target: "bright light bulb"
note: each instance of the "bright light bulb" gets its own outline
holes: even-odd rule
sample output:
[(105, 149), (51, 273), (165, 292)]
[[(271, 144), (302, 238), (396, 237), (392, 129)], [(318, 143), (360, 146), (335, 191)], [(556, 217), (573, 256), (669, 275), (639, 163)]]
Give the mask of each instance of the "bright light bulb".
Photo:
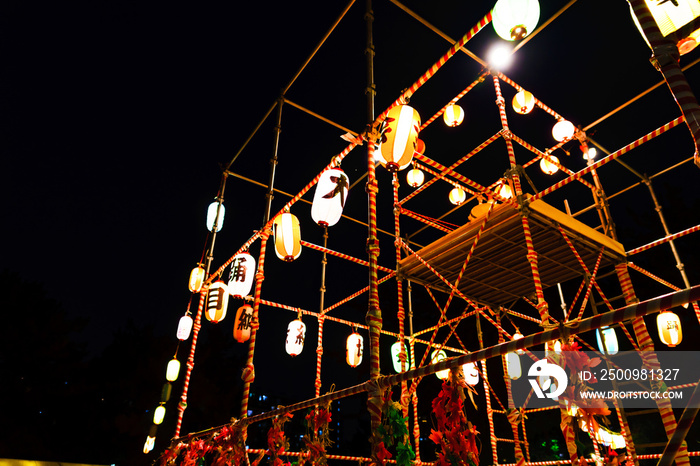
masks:
[(512, 61), (512, 49), (507, 43), (500, 43), (491, 47), (491, 48), (487, 54), (487, 61), (490, 67), (491, 68), (498, 71), (504, 70), (508, 68)]
[(592, 160), (596, 157), (597, 153), (597, 151), (595, 147), (590, 147), (583, 155), (584, 160)]

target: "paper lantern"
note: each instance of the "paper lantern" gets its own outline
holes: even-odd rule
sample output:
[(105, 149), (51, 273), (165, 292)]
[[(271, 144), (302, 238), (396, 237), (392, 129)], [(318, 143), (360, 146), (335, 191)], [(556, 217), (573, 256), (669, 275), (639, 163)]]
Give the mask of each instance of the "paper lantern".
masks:
[(390, 171), (395, 171), (403, 169), (409, 165), (417, 146), (418, 135), (421, 123), (419, 114), (416, 110), (407, 105), (398, 105), (389, 110), (386, 118), (382, 124), (381, 135), (380, 153), (381, 153), (380, 163)]
[(174, 359), (170, 360), (166, 367), (166, 380), (170, 382), (177, 380), (179, 374), (180, 366), (180, 362), (176, 358), (172, 358)]
[(561, 142), (565, 140), (573, 137), (575, 132), (575, 128), (573, 124), (569, 121), (565, 120), (560, 120), (553, 126), (552, 133), (553, 136), (556, 141)]
[(285, 212), (275, 218), (273, 222), (273, 230), (275, 249), (276, 254), (281, 259), (290, 262), (298, 258), (301, 252), (300, 235), (300, 227), (298, 218), (289, 212)]
[(166, 403), (169, 401), (172, 391), (172, 384), (168, 382), (166, 382), (163, 386), (161, 392), (161, 403)]
[(506, 362), (507, 374), (512, 380), (516, 380), (520, 378), (522, 374), (522, 370), (519, 355), (515, 353), (506, 353)]
[(520, 40), (535, 30), (539, 19), (540, 11), (539, 2), (536, 0), (498, 0), (495, 5), (492, 11), (492, 22), (495, 32), (502, 38), (509, 41)]
[[(223, 225), (225, 212), (225, 208), (222, 201), (221, 203), (217, 200), (216, 200), (210, 204), (208, 208), (207, 215), (206, 225), (208, 230), (212, 232), (216, 232), (220, 231)], [(215, 225), (216, 225), (216, 229), (214, 230)], [(216, 216), (218, 211), (218, 217)]]
[(530, 113), (533, 109), (535, 105), (535, 99), (532, 93), (525, 90), (521, 90), (513, 97), (512, 104), (513, 108), (517, 113), (522, 114), (526, 114)]
[(663, 311), (657, 315), (657, 327), (661, 341), (666, 345), (670, 347), (674, 347), (682, 342), (682, 329), (679, 317), (674, 313), (670, 311)]
[(195, 293), (200, 291), (204, 281), (205, 277), (205, 269), (200, 265), (192, 269), (189, 279), (189, 287), (188, 285), (190, 291)]
[[(448, 358), (444, 350), (434, 350), (431, 354), (431, 364), (435, 364)], [(435, 374), (440, 380), (445, 380), (449, 377), (450, 373), (450, 369), (446, 369), (436, 372)]]
[(285, 347), (288, 354), (292, 356), (298, 356), (302, 351), (305, 337), (306, 325), (299, 319), (289, 322), (288, 326)]
[[(524, 338), (523, 334), (518, 331), (512, 335), (513, 340), (518, 340)], [(515, 350), (516, 354), (521, 355), (525, 353), (525, 350), (519, 349), (521, 350)]]
[[(697, 46), (700, 35), (700, 29), (693, 30), (689, 27), (683, 27), (700, 16), (700, 1), (696, 0), (673, 0), (671, 1), (645, 2), (662, 35), (665, 37), (681, 29), (683, 34), (677, 44), (678, 49), (680, 54), (683, 55), (691, 51)], [(630, 6), (631, 14), (635, 24), (648, 46), (651, 46), (641, 27), (631, 5)], [(675, 35), (677, 39), (680, 33)]]
[(346, 343), (346, 360), (347, 364), (354, 368), (359, 365), (362, 361), (363, 353), (363, 338), (358, 332), (354, 332), (348, 336)]
[(145, 442), (143, 450), (144, 454), (148, 454), (149, 452), (153, 450), (155, 443), (155, 437), (148, 436)]
[(551, 175), (557, 172), (560, 168), (556, 165), (560, 162), (557, 157), (551, 155), (547, 158), (543, 157), (540, 161), (539, 165), (542, 172), (548, 175)]
[[(597, 344), (600, 352), (605, 354), (612, 355), (617, 354), (619, 350), (618, 340), (614, 328), (606, 327), (601, 328), (603, 329), (597, 329), (596, 332)], [(605, 346), (602, 344), (605, 343)]]
[(186, 340), (189, 338), (193, 325), (193, 318), (187, 314), (180, 318), (176, 334), (177, 338), (182, 341)]
[(159, 405), (154, 411), (153, 422), (155, 425), (159, 425), (163, 422), (165, 414), (166, 411), (164, 406), (163, 405)]
[(502, 180), (495, 186), (494, 192), (499, 196), (504, 199), (510, 199), (514, 196), (511, 188), (507, 181)]
[(221, 281), (216, 281), (209, 287), (207, 306), (205, 312), (205, 317), (213, 323), (217, 323), (223, 320), (226, 315), (228, 304), (228, 294), (226, 285)]
[(456, 187), (450, 191), (449, 195), (449, 199), (452, 204), (457, 205), (461, 205), (466, 199), (466, 195), (465, 191), (460, 188)]
[[(402, 346), (400, 340), (391, 345), (392, 364), (395, 372), (400, 373), (402, 372), (401, 367), (401, 362), (400, 355)], [(404, 344), (404, 352), (406, 356), (406, 361), (404, 364), (404, 370), (407, 370), (411, 367), (410, 362), (410, 355), (407, 349)]]
[(459, 125), (463, 122), (464, 118), (464, 111), (460, 105), (454, 104), (449, 104), (446, 108), (443, 115), (444, 122), (448, 125), (446, 126), (455, 127)]
[(421, 169), (414, 168), (407, 172), (407, 182), (410, 186), (415, 188), (421, 186), (424, 181), (424, 174)]
[(238, 309), (235, 317), (233, 333), (234, 339), (239, 342), (245, 342), (250, 338), (253, 318), (253, 307), (247, 304), (245, 304)]
[(313, 200), (311, 212), (312, 218), (316, 223), (322, 226), (332, 226), (336, 224), (341, 217), (344, 206), (347, 199), (349, 186), (349, 180), (347, 176), (340, 168), (332, 168), (322, 173), (317, 184)]
[(228, 287), (228, 291), (230, 295), (236, 298), (241, 298), (246, 296), (250, 293), (253, 283), (256, 271), (255, 266), (255, 260), (249, 253), (242, 253), (235, 256), (232, 262), (229, 278)]
[(467, 363), (462, 366), (465, 382), (470, 386), (475, 386), (479, 381), (479, 372), (475, 362), (470, 362), (472, 363)]

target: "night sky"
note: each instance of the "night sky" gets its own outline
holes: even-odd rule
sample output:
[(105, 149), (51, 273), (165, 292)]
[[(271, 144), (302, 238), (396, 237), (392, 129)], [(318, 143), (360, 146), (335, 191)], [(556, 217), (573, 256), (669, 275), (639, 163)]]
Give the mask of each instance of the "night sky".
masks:
[[(180, 388), (177, 384), (154, 452), (147, 458), (140, 452), (160, 393), (166, 363), (176, 349), (175, 329), (191, 298), (186, 286), (190, 269), (201, 259), (206, 240), (205, 215), (219, 188), (222, 167), (232, 159), (340, 13), (344, 2), (247, 2), (233, 6), (82, 2), (71, 4), (7, 2), (0, 8), (0, 139), (3, 150), (1, 178), (3, 229), (0, 265), (8, 284), (29, 283), (32, 297), (42, 293), (59, 304), (67, 320), (78, 319), (85, 325), (54, 335), (81, 348), (76, 371), (95, 377), (69, 403), (85, 407), (113, 392), (113, 403), (89, 422), (62, 411), (47, 425), (41, 416), (32, 421), (39, 431), (74, 429), (77, 443), (82, 429), (91, 429), (96, 440), (87, 448), (38, 449), (42, 460), (129, 464), (149, 463), (168, 444)], [(578, 126), (585, 127), (662, 79), (649, 62), (650, 51), (634, 27), (626, 2), (578, 2), (519, 51), (507, 75)], [(364, 1), (357, 3), (287, 94), (288, 99), (358, 133), (366, 125)], [(449, 48), (450, 44), (389, 3), (375, 0), (375, 46), (376, 114), (384, 110)], [(238, 414), (245, 346), (232, 341), (231, 319), (216, 326), (204, 322), (183, 433), (222, 424)], [(285, 405), (312, 397), (317, 323), (309, 317), (306, 351), (292, 361), (283, 349), (285, 327), (295, 314), (264, 307), (257, 349), (255, 393), (269, 393)], [(294, 195), (346, 146), (339, 130), (285, 104), (275, 188)], [(447, 166), (500, 129), (492, 86), (487, 82), (460, 102), (467, 112), (464, 125), (450, 133), (439, 120), (423, 134), (429, 156)], [(667, 88), (663, 86), (591, 129), (588, 135), (611, 152), (659, 127), (681, 114)], [(266, 189), (230, 175), (224, 195), (227, 215), (214, 252), (213, 270), (225, 261), (262, 225)], [(282, 264), (269, 246), (263, 298), (314, 311), (319, 310), (320, 254), (306, 249), (294, 264)], [(699, 169), (689, 163), (653, 180), (672, 234), (700, 223)], [(610, 201), (620, 240), (628, 250), (664, 236), (645, 187), (640, 186)], [(482, 66), (460, 52), (411, 101), (425, 121), (478, 76)], [(487, 12), (493, 2), (444, 0), (433, 5), (411, 0), (404, 4), (457, 40)], [(684, 124), (623, 160), (640, 173), (649, 175), (692, 156), (692, 143)], [(367, 362), (354, 371), (346, 370), (342, 344), (349, 329), (327, 323), (322, 393), (363, 382), (368, 376)], [(269, 118), (230, 168), (232, 172), (266, 184), (273, 148), (273, 123)], [(366, 285), (366, 270), (329, 257), (326, 306)], [(329, 231), (329, 247), (365, 259), (366, 227), (345, 219)], [(503, 143), (463, 167), (464, 175), (486, 184), (494, 182), (508, 167)], [(29, 316), (13, 316), (4, 330), (33, 348), (22, 374), (31, 373), (33, 360), (51, 352)], [(542, 150), (553, 145), (551, 116), (537, 109), (529, 119), (513, 120), (512, 130)], [(633, 261), (679, 286), (683, 286), (668, 246), (658, 253), (637, 256)], [(448, 185), (437, 184), (408, 207), (436, 218), (449, 211)], [(607, 195), (640, 181), (614, 162), (600, 170)], [(700, 279), (696, 236), (677, 241), (692, 285)], [(379, 221), (380, 228), (393, 232), (390, 177), (379, 168), (380, 208), (389, 206)], [(545, 199), (562, 211), (564, 198), (575, 212), (591, 204), (590, 195), (571, 185), (571, 190)], [(322, 230), (311, 221), (309, 204), (299, 203), (291, 210), (301, 219), (303, 239), (322, 245)], [(345, 213), (365, 222), (367, 206), (363, 180), (351, 191)], [(416, 327), (433, 325), (440, 314), (426, 296), (417, 295)], [(394, 283), (380, 289), (386, 329), (396, 331)], [(336, 316), (363, 323), (367, 305), (363, 296), (340, 308)], [(554, 154), (574, 172), (585, 167), (577, 142)], [(497, 38), (489, 25), (466, 46), (481, 58)], [(352, 183), (363, 176), (365, 162), (358, 148), (342, 164)], [(0, 444), (0, 457), (13, 457), (31, 450), (20, 439)], [(383, 235), (380, 264), (394, 269), (393, 238)], [(14, 381), (7, 385), (24, 393), (19, 411), (36, 412), (35, 396)], [(697, 322), (688, 312), (685, 350), (696, 349)], [(638, 293), (643, 300), (669, 291), (640, 279)], [(568, 2), (558, 0), (542, 5), (541, 24)], [(532, 182), (541, 190), (560, 178), (533, 173)], [(468, 210), (460, 209), (445, 218), (453, 224), (464, 224)], [(426, 380), (425, 408), (440, 383)], [(470, 329), (461, 334), (469, 350), (479, 349)], [(271, 209), (276, 213), (289, 198), (277, 193)], [(414, 239), (423, 246), (436, 238), (425, 232)], [(698, 82), (697, 68), (685, 72), (692, 87)], [(696, 50), (680, 60), (683, 66), (699, 58)], [(92, 366), (109, 362), (117, 364), (108, 373)], [(117, 426), (122, 444), (107, 441)], [(190, 347), (187, 341), (177, 352), (183, 362)], [(17, 350), (6, 343), (1, 361)], [(420, 226), (409, 220), (401, 227), (412, 232)], [(7, 380), (18, 381), (25, 375), (10, 371)], [(14, 314), (15, 296), (3, 313)], [(514, 91), (504, 85), (508, 107)], [(558, 308), (558, 297), (551, 295), (550, 309)], [(383, 371), (390, 373), (388, 357), (382, 359)], [(402, 177), (401, 196), (410, 193)], [(343, 441), (356, 442), (345, 429)], [(63, 403), (56, 391), (51, 403)], [(257, 258), (257, 242), (250, 251)]]

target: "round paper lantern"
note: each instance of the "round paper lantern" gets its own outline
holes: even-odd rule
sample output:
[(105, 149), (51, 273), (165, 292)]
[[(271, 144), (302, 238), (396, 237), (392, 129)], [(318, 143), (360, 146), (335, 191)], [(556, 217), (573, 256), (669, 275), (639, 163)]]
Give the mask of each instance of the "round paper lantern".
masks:
[(618, 340), (614, 329), (606, 326), (601, 329), (597, 329), (596, 332), (597, 344), (600, 351), (605, 354), (612, 355), (617, 354), (619, 350)]
[(160, 425), (163, 421), (165, 416), (165, 412), (166, 412), (165, 408), (163, 405), (159, 405), (154, 411), (153, 422), (156, 425)]
[[(391, 347), (392, 364), (395, 372), (400, 373), (402, 372), (402, 366), (400, 356), (402, 345), (400, 341), (396, 341), (398, 342), (393, 343)], [(404, 352), (406, 356), (406, 361), (404, 364), (404, 370), (410, 369), (410, 356), (407, 349), (404, 344)]]
[(559, 168), (556, 164), (560, 163), (559, 162), (558, 158), (551, 155), (547, 158), (543, 157), (540, 161), (539, 165), (542, 172), (548, 175), (551, 175), (557, 172)]
[[(515, 333), (512, 335), (513, 340), (516, 340), (524, 338), (524, 336), (519, 331)], [(525, 351), (521, 349), (519, 350), (515, 350), (516, 354), (521, 355), (525, 353)]]
[(255, 260), (249, 253), (242, 253), (235, 256), (232, 262), (229, 278), (228, 287), (228, 291), (230, 295), (236, 298), (241, 298), (246, 296), (250, 293), (253, 283), (256, 271), (255, 266)]
[(452, 204), (457, 205), (461, 205), (466, 199), (466, 195), (465, 191), (460, 188), (455, 187), (450, 191), (449, 195), (449, 199)]
[(460, 105), (454, 104), (449, 104), (446, 108), (443, 114), (443, 118), (446, 124), (451, 127), (455, 127), (459, 125), (463, 122), (464, 118), (464, 111)]
[(228, 294), (226, 285), (221, 281), (216, 281), (209, 287), (207, 306), (205, 312), (205, 317), (213, 323), (217, 323), (224, 319), (226, 315), (228, 304)]
[(317, 184), (312, 205), (311, 214), (314, 221), (321, 226), (332, 226), (336, 224), (341, 217), (344, 206), (347, 199), (349, 186), (349, 180), (346, 174), (339, 168), (332, 168), (322, 173)]
[(575, 127), (570, 121), (566, 120), (560, 120), (553, 126), (552, 133), (553, 136), (556, 141), (561, 142), (565, 140), (573, 137), (575, 132)]
[[(444, 350), (434, 350), (431, 354), (431, 364), (435, 364), (448, 358)], [(450, 374), (450, 369), (446, 369), (436, 372), (435, 374), (439, 379), (444, 380), (448, 378)]]
[(193, 318), (187, 314), (182, 317), (179, 321), (178, 327), (176, 335), (179, 340), (183, 341), (188, 339), (190, 335), (193, 325)]
[(533, 109), (535, 105), (535, 99), (532, 93), (525, 90), (521, 90), (513, 97), (512, 104), (513, 108), (517, 113), (522, 114), (526, 114), (530, 113)]
[(289, 212), (285, 212), (275, 218), (273, 222), (273, 230), (275, 249), (276, 254), (281, 259), (290, 262), (296, 259), (301, 254), (300, 233), (300, 227), (298, 218)]
[(390, 171), (395, 171), (403, 169), (409, 165), (417, 146), (418, 135), (421, 123), (419, 114), (416, 110), (407, 105), (398, 105), (389, 110), (386, 118), (382, 124), (381, 135), (380, 153), (381, 153), (380, 163)]
[(511, 188), (507, 181), (503, 180), (495, 186), (494, 192), (502, 198), (507, 200), (513, 198), (513, 193)]
[(234, 339), (239, 342), (245, 342), (250, 338), (252, 326), (253, 314), (253, 307), (247, 304), (245, 304), (238, 309), (235, 317), (233, 333)]
[(495, 5), (492, 11), (492, 24), (497, 34), (502, 38), (509, 41), (520, 40), (535, 30), (539, 19), (540, 11), (539, 2), (536, 0), (498, 0)]
[(180, 362), (176, 358), (172, 358), (174, 359), (170, 360), (166, 367), (166, 380), (170, 382), (177, 380), (179, 374), (180, 366)]
[(682, 329), (679, 317), (674, 313), (670, 311), (663, 311), (657, 315), (657, 327), (661, 341), (666, 345), (670, 347), (674, 347), (682, 342)]
[(288, 326), (285, 347), (288, 354), (292, 356), (296, 356), (302, 352), (305, 337), (306, 325), (299, 319), (289, 322)]
[[(207, 215), (206, 225), (208, 230), (212, 232), (216, 232), (220, 231), (223, 225), (225, 212), (225, 208), (222, 201), (221, 203), (218, 202), (220, 201), (216, 200), (210, 204), (208, 208)], [(215, 225), (216, 225), (216, 229), (214, 230)], [(218, 217), (216, 216), (218, 211)]]
[(470, 386), (475, 386), (479, 381), (479, 372), (477, 366), (476, 368), (476, 363), (472, 362), (471, 363), (467, 363), (462, 366), (465, 382)]
[(520, 378), (522, 374), (522, 370), (519, 355), (515, 353), (506, 353), (506, 362), (507, 374), (512, 380), (516, 380)]
[(407, 172), (407, 182), (410, 186), (415, 188), (421, 186), (424, 181), (424, 173), (419, 168), (414, 168)]
[(346, 343), (346, 360), (347, 364), (354, 368), (359, 365), (362, 361), (363, 353), (363, 338), (358, 332), (354, 332), (348, 336)]
[(200, 265), (192, 269), (189, 279), (189, 290), (192, 292), (199, 292), (203, 284), (205, 277), (205, 269)]

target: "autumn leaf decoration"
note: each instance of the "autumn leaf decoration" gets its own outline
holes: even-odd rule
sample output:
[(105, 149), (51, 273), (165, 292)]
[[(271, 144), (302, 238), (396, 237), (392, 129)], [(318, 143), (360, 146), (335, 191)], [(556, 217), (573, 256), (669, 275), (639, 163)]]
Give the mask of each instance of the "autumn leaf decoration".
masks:
[(415, 453), (410, 442), (410, 437), (408, 429), (408, 418), (402, 416), (402, 408), (400, 404), (391, 400), (391, 390), (389, 390), (384, 400), (382, 414), (382, 421), (376, 432), (381, 440), (377, 446), (376, 456), (380, 464), (384, 464), (386, 460), (392, 458), (392, 453), (387, 449), (394, 447), (396, 455), (395, 460), (397, 465), (402, 466), (409, 466), (414, 465)]
[[(332, 444), (329, 434), (329, 424), (331, 420), (330, 402), (309, 411), (305, 418), (306, 422), (306, 434), (303, 439), (305, 443), (308, 461), (314, 466), (327, 464), (326, 448)], [(303, 464), (301, 457), (299, 465)]]
[(438, 463), (441, 466), (461, 465), (478, 466), (479, 462), (479, 450), (477, 444), (477, 437), (479, 433), (473, 425), (468, 421), (464, 412), (463, 402), (465, 398), (462, 387), (454, 380), (447, 380), (442, 384), (442, 389), (432, 403), (432, 410), (437, 428), (431, 430), (430, 439), (439, 446)]

